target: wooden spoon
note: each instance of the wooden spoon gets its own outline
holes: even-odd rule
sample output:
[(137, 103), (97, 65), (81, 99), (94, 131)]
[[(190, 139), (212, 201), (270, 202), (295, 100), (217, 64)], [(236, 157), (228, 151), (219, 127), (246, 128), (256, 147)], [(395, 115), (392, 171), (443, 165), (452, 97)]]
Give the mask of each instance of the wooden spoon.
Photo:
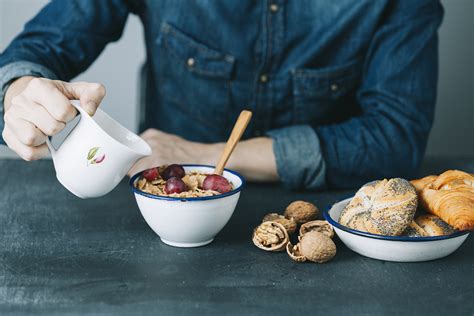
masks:
[(214, 170), (214, 174), (222, 175), (224, 169), (227, 162), (235, 148), (237, 144), (241, 138), (246, 128), (247, 127), (252, 116), (252, 112), (247, 110), (243, 110), (240, 114), (236, 122), (225, 146), (222, 154), (219, 161)]

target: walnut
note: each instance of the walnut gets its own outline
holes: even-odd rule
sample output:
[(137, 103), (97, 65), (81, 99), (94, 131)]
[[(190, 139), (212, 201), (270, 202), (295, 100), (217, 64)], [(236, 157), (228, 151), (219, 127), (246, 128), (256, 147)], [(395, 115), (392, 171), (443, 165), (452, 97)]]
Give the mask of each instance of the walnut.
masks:
[(299, 232), (299, 238), (300, 238), (305, 234), (308, 232), (312, 231), (316, 231), (322, 233), (331, 238), (333, 238), (334, 234), (334, 232), (333, 228), (327, 221), (323, 220), (314, 220), (301, 225)]
[(254, 245), (263, 250), (276, 252), (279, 251), (283, 251), (289, 241), (289, 237), (287, 232), (284, 226), (277, 222), (271, 221), (267, 221), (259, 225), (254, 231), (252, 240), (253, 240)]
[(262, 221), (262, 222), (273, 221), (277, 222), (283, 225), (289, 234), (291, 234), (295, 232), (297, 227), (297, 224), (292, 218), (288, 219), (286, 218), (282, 215), (275, 213), (270, 213), (266, 215), (265, 215)]
[(336, 247), (334, 243), (331, 238), (324, 234), (316, 231), (310, 231), (303, 235), (299, 244), (299, 248), (302, 255), (308, 260), (319, 263), (323, 263), (329, 261), (335, 256), (336, 252)]
[(285, 218), (293, 218), (298, 224), (302, 224), (315, 219), (317, 216), (319, 211), (315, 205), (311, 203), (303, 201), (295, 201), (288, 205), (284, 213)]
[(298, 242), (298, 244), (294, 246), (289, 242), (288, 242), (286, 246), (286, 250), (291, 259), (298, 262), (303, 262), (307, 260), (305, 256), (302, 255), (300, 250), (299, 248), (300, 244)]

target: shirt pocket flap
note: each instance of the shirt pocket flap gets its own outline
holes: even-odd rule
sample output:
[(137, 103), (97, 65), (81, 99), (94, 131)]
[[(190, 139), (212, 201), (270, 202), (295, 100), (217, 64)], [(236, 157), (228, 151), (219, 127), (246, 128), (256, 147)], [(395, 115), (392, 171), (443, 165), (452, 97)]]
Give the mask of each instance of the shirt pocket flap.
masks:
[(317, 69), (297, 69), (293, 70), (294, 90), (293, 92), (295, 96), (318, 97), (332, 98), (336, 99), (344, 95), (355, 88), (358, 81), (357, 79), (360, 75), (362, 68), (361, 58), (358, 58), (344, 64)]
[(195, 40), (173, 26), (165, 22), (162, 26), (162, 41), (167, 50), (174, 55), (179, 62), (183, 63), (188, 70), (206, 76), (230, 79), (235, 61), (234, 57), (211, 48)]

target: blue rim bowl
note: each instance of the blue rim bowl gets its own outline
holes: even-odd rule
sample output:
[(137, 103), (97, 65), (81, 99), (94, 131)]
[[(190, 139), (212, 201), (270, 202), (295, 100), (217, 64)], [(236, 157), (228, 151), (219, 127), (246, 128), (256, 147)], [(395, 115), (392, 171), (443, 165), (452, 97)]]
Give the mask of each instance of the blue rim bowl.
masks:
[[(423, 242), (441, 240), (449, 239), (454, 238), (465, 235), (470, 233), (470, 231), (459, 231), (449, 235), (440, 236), (422, 237), (393, 236), (389, 236), (374, 234), (353, 229), (347, 227), (332, 219), (329, 212), (332, 208), (334, 204), (326, 207), (323, 211), (323, 217), (333, 226), (349, 233), (365, 237), (376, 239), (392, 241), (413, 242)], [(344, 202), (346, 200), (349, 202), (352, 197), (334, 203)]]
[[(236, 176), (240, 179), (241, 183), (240, 185), (229, 192), (220, 194), (219, 195), (200, 197), (193, 197), (183, 198), (177, 197), (161, 196), (148, 193), (140, 190), (134, 186), (136, 179), (141, 175), (144, 170), (141, 171), (132, 176), (129, 181), (129, 185), (134, 193), (153, 199), (173, 201), (192, 202), (218, 199), (233, 195), (241, 191), (245, 187), (246, 183), (245, 179), (238, 173), (232, 170), (228, 169), (223, 170)], [(181, 164), (182, 167), (190, 168), (197, 167), (215, 168), (215, 166), (200, 164)]]

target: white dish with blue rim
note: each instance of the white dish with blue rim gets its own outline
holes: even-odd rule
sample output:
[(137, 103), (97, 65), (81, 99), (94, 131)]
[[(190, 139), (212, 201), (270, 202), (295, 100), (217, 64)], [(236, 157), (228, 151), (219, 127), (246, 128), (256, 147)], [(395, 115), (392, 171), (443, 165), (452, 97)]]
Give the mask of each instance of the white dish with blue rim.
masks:
[[(237, 173), (231, 170), (225, 169), (222, 175), (233, 184), (233, 191), (218, 195), (203, 197), (181, 198), (154, 195), (142, 191), (136, 188), (135, 184), (142, 172), (140, 172), (130, 178), (129, 183), (133, 192), (142, 215), (147, 223), (152, 229), (161, 239), (166, 244), (177, 247), (196, 247), (209, 244), (228, 222), (234, 211), (238, 201), (241, 191), (245, 184), (243, 177)], [(182, 165), (186, 173), (193, 171), (212, 174), (214, 170), (214, 166), (198, 165)]]
[(388, 261), (407, 262), (417, 262), (438, 259), (449, 255), (459, 248), (469, 235), (468, 231), (454, 233), (450, 235), (443, 236), (425, 237), (384, 236), (355, 230), (342, 225), (338, 221), (341, 213), (346, 205), (350, 202), (351, 197), (335, 204), (328, 210), (324, 210), (323, 215), (326, 220), (333, 226), (335, 232), (344, 244), (352, 250), (364, 256), (376, 259)]

